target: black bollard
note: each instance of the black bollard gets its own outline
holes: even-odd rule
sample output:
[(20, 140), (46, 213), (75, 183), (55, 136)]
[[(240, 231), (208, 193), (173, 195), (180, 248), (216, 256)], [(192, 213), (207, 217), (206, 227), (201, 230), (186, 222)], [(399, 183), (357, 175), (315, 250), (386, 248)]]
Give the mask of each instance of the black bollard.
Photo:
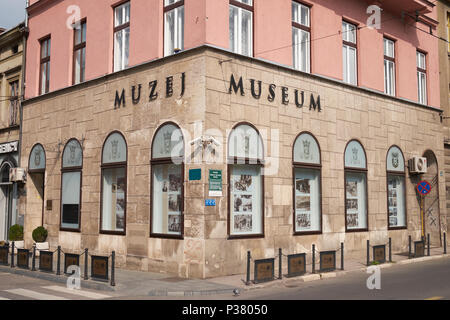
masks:
[(35, 265), (36, 251), (36, 245), (34, 245), (33, 248), (32, 264), (32, 268), (31, 271), (36, 271)]
[(389, 238), (389, 262), (392, 262), (392, 240), (393, 239)]
[(428, 232), (427, 237), (427, 255), (430, 256), (430, 235)]
[(85, 258), (84, 262), (85, 260), (84, 273), (84, 280), (88, 280), (88, 259), (89, 261), (88, 256), (88, 250), (86, 247), (85, 252)]
[(111, 280), (110, 284), (111, 286), (115, 286), (115, 251), (112, 251), (111, 260)]
[(366, 258), (367, 262), (366, 260), (366, 265), (369, 266), (370, 264), (370, 243), (368, 239), (367, 241), (367, 247)]
[(344, 270), (344, 244), (345, 243), (341, 242), (341, 270)]
[(61, 252), (61, 246), (58, 246), (57, 251), (57, 270), (56, 275), (60, 275), (61, 274), (60, 269)]
[(279, 248), (279, 278), (281, 281), (282, 277), (282, 250), (283, 249)]
[(409, 242), (408, 246), (409, 246), (408, 258), (411, 259), (411, 236), (409, 236)]
[(16, 267), (14, 265), (14, 255), (15, 243), (13, 240), (12, 244), (11, 249), (12, 247), (11, 256), (11, 268), (12, 268)]
[(447, 243), (446, 236), (446, 232), (444, 232), (444, 254), (447, 254)]
[(250, 266), (251, 254), (249, 250), (247, 253), (247, 268), (246, 281), (246, 285), (249, 285), (250, 283)]
[(315, 271), (315, 244), (313, 244), (312, 247), (312, 272), (314, 275)]

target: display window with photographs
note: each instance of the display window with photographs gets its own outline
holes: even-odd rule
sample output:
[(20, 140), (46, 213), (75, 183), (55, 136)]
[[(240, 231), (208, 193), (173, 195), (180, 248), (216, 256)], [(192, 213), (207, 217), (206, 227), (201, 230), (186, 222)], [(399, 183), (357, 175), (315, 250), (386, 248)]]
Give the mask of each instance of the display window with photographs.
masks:
[(228, 142), (228, 195), (228, 205), (229, 211), (228, 228), (230, 238), (237, 237), (259, 237), (264, 235), (264, 216), (263, 177), (262, 173), (263, 167), (262, 163), (263, 157), (263, 143), (258, 131), (251, 124), (245, 123), (241, 123), (234, 127), (230, 134)]
[(387, 163), (386, 167), (387, 171), (387, 189), (388, 227), (391, 229), (399, 229), (406, 228), (406, 201), (405, 168), (405, 163), (402, 151), (396, 146), (392, 146), (387, 153)]
[(183, 162), (184, 148), (184, 142), (181, 130), (175, 123), (166, 123), (158, 129), (153, 140), (152, 147), (152, 158), (151, 162), (152, 180), (151, 193), (151, 236), (156, 237), (182, 238), (183, 234), (184, 182), (184, 166)]
[(112, 234), (125, 235), (126, 231), (126, 214), (127, 192), (127, 150), (126, 141), (120, 132), (112, 132), (105, 141), (102, 154), (102, 181), (101, 212), (101, 233)]
[(367, 189), (367, 172), (366, 155), (363, 147), (358, 141), (352, 140), (347, 145), (345, 152), (345, 198), (346, 220), (346, 231), (367, 231), (368, 227), (368, 212)]
[(319, 144), (313, 135), (303, 131), (296, 139), (294, 145), (293, 152), (294, 182), (293, 180), (294, 194), (293, 200), (294, 222), (294, 234), (298, 234), (321, 233), (321, 160)]
[(61, 180), (61, 217), (60, 226), (61, 230), (70, 231), (79, 231), (80, 227), (81, 209), (81, 190), (82, 168), (82, 148), (77, 139), (70, 139), (67, 143), (64, 149), (62, 157)]

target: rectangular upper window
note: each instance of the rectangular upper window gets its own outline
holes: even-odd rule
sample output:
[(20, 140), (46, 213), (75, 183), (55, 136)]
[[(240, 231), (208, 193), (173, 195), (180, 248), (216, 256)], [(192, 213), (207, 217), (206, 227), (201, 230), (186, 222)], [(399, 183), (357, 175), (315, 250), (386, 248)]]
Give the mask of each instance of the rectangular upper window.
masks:
[(84, 20), (79, 23), (75, 25), (74, 34), (74, 46), (73, 65), (74, 63), (73, 70), (73, 83), (77, 84), (85, 81), (85, 74), (86, 52), (86, 20)]
[(395, 81), (396, 77), (395, 76), (395, 41), (385, 38), (384, 39), (384, 92), (389, 95), (395, 96), (395, 89), (396, 91)]
[(310, 19), (310, 9), (309, 7), (294, 1), (292, 1), (292, 14), (293, 58), (293, 65), (295, 69), (300, 70), (304, 72), (310, 72), (310, 40), (311, 36)]
[(426, 60), (426, 54), (422, 52), (418, 51), (417, 52), (417, 68), (418, 90), (418, 99), (419, 103), (423, 104), (427, 104), (427, 81)]
[(230, 48), (233, 52), (244, 55), (251, 56), (253, 55), (253, 0), (230, 0), (229, 15), (229, 26)]
[(114, 8), (114, 71), (119, 71), (124, 69), (128, 67), (129, 59), (129, 48), (130, 26), (130, 1), (123, 4)]
[(350, 84), (357, 85), (357, 26), (343, 20), (342, 24), (343, 44), (343, 81)]
[(164, 15), (164, 55), (166, 56), (171, 55), (180, 51), (184, 49), (184, 0), (165, 0)]
[(44, 94), (49, 92), (50, 82), (50, 60), (51, 44), (51, 40), (50, 35), (40, 41), (41, 48), (40, 57), (40, 94)]

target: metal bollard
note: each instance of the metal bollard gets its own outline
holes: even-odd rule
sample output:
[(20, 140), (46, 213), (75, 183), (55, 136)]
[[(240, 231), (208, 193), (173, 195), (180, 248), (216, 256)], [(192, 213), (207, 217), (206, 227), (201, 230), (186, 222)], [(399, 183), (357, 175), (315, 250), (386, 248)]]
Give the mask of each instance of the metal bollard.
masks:
[(247, 270), (246, 281), (246, 285), (249, 285), (250, 283), (250, 266), (251, 254), (249, 250), (247, 253)]
[(430, 256), (430, 235), (428, 232), (427, 237), (427, 255)]
[(89, 261), (88, 256), (88, 250), (86, 247), (85, 252), (85, 258), (84, 275), (84, 280), (88, 280), (88, 259)]
[(111, 260), (111, 280), (110, 284), (111, 286), (115, 286), (115, 251), (112, 251)]
[(32, 268), (31, 271), (36, 271), (35, 263), (36, 253), (36, 245), (34, 245), (33, 248), (32, 264)]
[(11, 268), (12, 268), (16, 267), (14, 265), (14, 255), (15, 243), (13, 240), (12, 244), (11, 249), (12, 247), (11, 258)]
[(369, 266), (370, 264), (370, 243), (368, 239), (367, 241), (367, 247), (366, 258), (367, 262), (366, 260), (366, 265)]
[(408, 258), (411, 259), (411, 236), (409, 236), (409, 242), (408, 246), (409, 246)]
[(389, 238), (389, 262), (392, 262), (392, 240), (393, 239)]
[(447, 243), (446, 236), (446, 232), (444, 232), (444, 254), (447, 254)]
[(312, 244), (312, 272), (314, 275), (315, 271), (315, 244)]
[(345, 243), (341, 242), (341, 270), (344, 270), (344, 244)]
[(282, 250), (283, 249), (279, 248), (279, 278), (281, 281), (282, 277)]
[(61, 274), (60, 269), (61, 252), (61, 246), (58, 246), (57, 251), (57, 270), (56, 275), (60, 275)]

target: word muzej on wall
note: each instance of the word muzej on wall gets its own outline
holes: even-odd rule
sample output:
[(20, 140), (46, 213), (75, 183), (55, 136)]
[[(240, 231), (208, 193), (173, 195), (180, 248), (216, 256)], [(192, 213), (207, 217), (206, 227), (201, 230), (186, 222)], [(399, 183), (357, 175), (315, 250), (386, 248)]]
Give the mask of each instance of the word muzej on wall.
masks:
[[(292, 100), (297, 108), (303, 108), (306, 102), (304, 90), (294, 89), (293, 98), (291, 95), (287, 86), (280, 86), (278, 91), (276, 84), (268, 84), (268, 94), (266, 98), (270, 102), (274, 102), (279, 92), (280, 95), (281, 103), (288, 106), (292, 98)], [(241, 76), (237, 82), (234, 75), (231, 74), (228, 93), (231, 94), (233, 93), (245, 96), (244, 82)], [(156, 100), (160, 95), (160, 87), (157, 80), (149, 81), (148, 88), (148, 101), (151, 102)], [(253, 98), (258, 100), (262, 98), (262, 81), (260, 80), (250, 79), (251, 94)], [(133, 105), (140, 104), (142, 93), (142, 84), (131, 86), (131, 97)], [(126, 92), (124, 88), (120, 92), (116, 89), (115, 96), (114, 109), (120, 108), (121, 106), (126, 107)], [(168, 76), (165, 81), (164, 88), (166, 98), (172, 97), (174, 93), (174, 84), (175, 80), (173, 76)], [(320, 96), (319, 94), (316, 98), (312, 92), (309, 99), (309, 109), (320, 112), (322, 111)], [(180, 93), (179, 98), (183, 97), (185, 90), (186, 75), (182, 72), (180, 80)]]

